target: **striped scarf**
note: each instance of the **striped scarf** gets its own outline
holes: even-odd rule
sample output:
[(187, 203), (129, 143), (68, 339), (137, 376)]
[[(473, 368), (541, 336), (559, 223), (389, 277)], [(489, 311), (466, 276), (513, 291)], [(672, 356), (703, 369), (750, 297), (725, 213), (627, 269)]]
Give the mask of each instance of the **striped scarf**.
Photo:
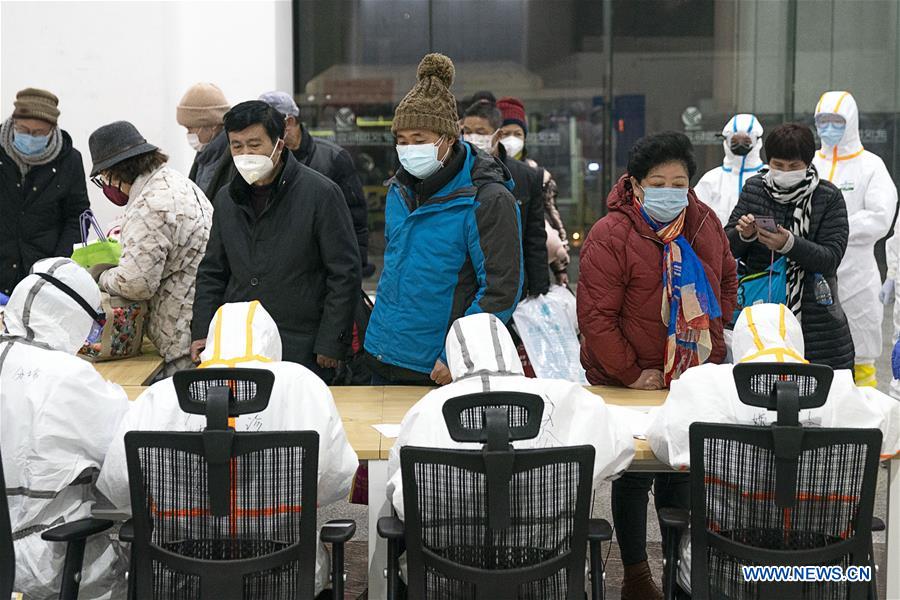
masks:
[[(797, 238), (807, 239), (809, 235), (812, 196), (819, 182), (819, 178), (815, 165), (809, 164), (804, 180), (799, 184), (791, 188), (782, 188), (775, 183), (770, 176), (768, 166), (762, 170), (763, 182), (767, 192), (774, 201), (780, 204), (794, 204), (790, 231)], [(802, 318), (801, 309), (805, 272), (799, 264), (788, 258), (786, 276), (786, 298), (788, 307), (798, 319)]]
[(663, 260), (663, 290), (661, 310), (662, 321), (667, 327), (664, 372), (666, 387), (688, 368), (702, 364), (709, 358), (712, 348), (710, 325), (713, 319), (721, 317), (721, 310), (714, 292), (711, 287), (700, 259), (682, 234), (685, 220), (685, 210), (671, 223), (661, 224), (648, 215), (636, 195), (633, 200), (641, 216), (655, 232), (664, 245)]

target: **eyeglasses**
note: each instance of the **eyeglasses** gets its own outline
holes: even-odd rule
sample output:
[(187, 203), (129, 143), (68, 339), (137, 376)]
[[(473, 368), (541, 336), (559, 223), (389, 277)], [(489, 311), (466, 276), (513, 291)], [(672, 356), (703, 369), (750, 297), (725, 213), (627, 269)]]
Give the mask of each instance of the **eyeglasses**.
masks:
[(101, 180), (99, 175), (97, 175), (90, 178), (91, 183), (92, 183), (97, 187), (102, 189), (105, 184), (105, 183), (102, 179)]
[(48, 136), (53, 132), (53, 127), (48, 128), (44, 129), (35, 129), (29, 128), (17, 122), (14, 122), (14, 131), (17, 133), (39, 137), (43, 137)]

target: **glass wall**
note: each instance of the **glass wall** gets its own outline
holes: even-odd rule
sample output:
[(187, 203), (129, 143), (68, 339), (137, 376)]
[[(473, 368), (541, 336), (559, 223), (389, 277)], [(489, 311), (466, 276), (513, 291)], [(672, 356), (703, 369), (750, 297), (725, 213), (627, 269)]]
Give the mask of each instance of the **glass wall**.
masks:
[(898, 34), (900, 14), (897, 0), (455, 0), (294, 0), (294, 39), (295, 95), (312, 134), (328, 137), (350, 150), (364, 179), (369, 200), (373, 259), (383, 250), (384, 181), (397, 169), (390, 127), (393, 108), (414, 83), (416, 64), (427, 52), (440, 51), (453, 58), (457, 73), (453, 91), (462, 104), (478, 90), (522, 98), (528, 114), (529, 134), (526, 146), (530, 157), (552, 172), (559, 185), (561, 210), (575, 245), (604, 212), (606, 192), (625, 168), (629, 146), (643, 134), (671, 128), (686, 132), (696, 145), (700, 174), (718, 165), (722, 159), (721, 129), (735, 112), (754, 112), (767, 130), (788, 119), (811, 123), (820, 93), (832, 89), (851, 90), (861, 107), (861, 134), (866, 148), (882, 156), (893, 174), (900, 166), (896, 145), (898, 121)]

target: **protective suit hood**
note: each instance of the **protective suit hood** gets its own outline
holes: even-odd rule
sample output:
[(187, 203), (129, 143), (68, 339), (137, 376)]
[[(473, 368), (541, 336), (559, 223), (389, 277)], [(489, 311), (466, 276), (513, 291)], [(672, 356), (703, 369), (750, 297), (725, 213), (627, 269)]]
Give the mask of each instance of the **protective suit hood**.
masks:
[[(815, 114), (837, 114), (844, 118), (846, 125), (845, 133), (836, 149), (838, 157), (846, 159), (850, 155), (855, 154), (863, 150), (859, 132), (859, 117), (857, 104), (854, 98), (849, 92), (841, 91), (830, 91), (823, 94), (817, 105)], [(819, 153), (820, 157), (827, 160), (833, 160), (835, 156), (835, 146), (826, 146), (823, 141)]]
[[(724, 137), (723, 145), (725, 154), (723, 162), (723, 170), (736, 173), (757, 172), (764, 165), (761, 158), (763, 127), (755, 115), (743, 113), (732, 117), (721, 131)], [(745, 156), (738, 156), (733, 153), (730, 147), (732, 136), (737, 133), (747, 133), (753, 142), (753, 146), (749, 154)]]
[(5, 309), (4, 320), (6, 331), (9, 335), (20, 337), (46, 346), (50, 349), (74, 354), (82, 347), (91, 331), (93, 320), (81, 306), (64, 292), (33, 273), (45, 273), (59, 280), (78, 294), (99, 313), (101, 302), (100, 290), (87, 271), (68, 258), (47, 258), (34, 263), (30, 274), (16, 286)]
[(746, 308), (742, 311), (734, 327), (732, 350), (736, 362), (788, 362), (792, 363), (805, 362), (804, 355), (805, 349), (801, 325), (794, 314), (782, 304), (758, 304)]
[(231, 367), (248, 366), (244, 363), (279, 362), (282, 358), (282, 343), (277, 326), (272, 318), (259, 301), (230, 303), (220, 306), (210, 324), (206, 347), (201, 354), (201, 368), (210, 367), (226, 368)]
[(495, 315), (488, 313), (480, 313), (457, 319), (447, 336), (445, 347), (449, 367), (453, 382), (474, 374), (508, 374), (523, 375), (524, 371), (513, 341), (504, 324)]

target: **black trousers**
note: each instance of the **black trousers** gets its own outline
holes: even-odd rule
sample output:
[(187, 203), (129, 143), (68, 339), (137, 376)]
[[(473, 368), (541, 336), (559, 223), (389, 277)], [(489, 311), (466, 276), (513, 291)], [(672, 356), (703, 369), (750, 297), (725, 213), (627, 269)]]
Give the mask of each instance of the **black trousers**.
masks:
[(630, 566), (647, 560), (646, 546), (647, 528), (647, 509), (648, 495), (652, 486), (654, 490), (656, 509), (670, 507), (690, 509), (690, 475), (685, 473), (626, 473), (612, 483), (612, 511), (616, 537), (619, 547), (623, 565)]

